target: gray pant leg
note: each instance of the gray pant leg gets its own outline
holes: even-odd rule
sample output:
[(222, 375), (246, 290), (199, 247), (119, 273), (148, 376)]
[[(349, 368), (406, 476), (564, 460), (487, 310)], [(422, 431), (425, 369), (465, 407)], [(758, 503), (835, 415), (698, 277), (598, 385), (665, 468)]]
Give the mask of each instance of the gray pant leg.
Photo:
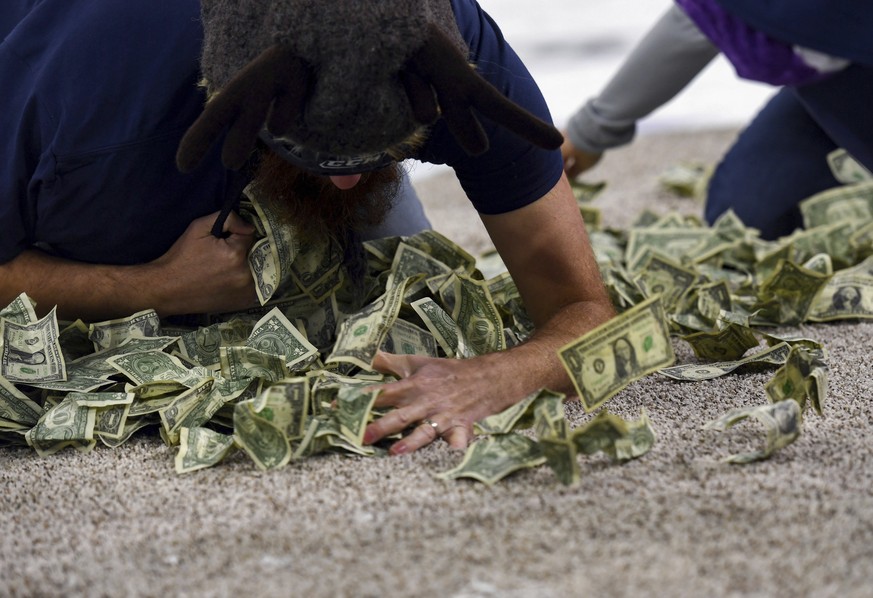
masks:
[(598, 153), (630, 142), (636, 133), (636, 122), (672, 99), (720, 52), (677, 5), (672, 5), (638, 44), (599, 95), (586, 103), (568, 122), (567, 133), (571, 142), (579, 149), (593, 153)]
[(402, 176), (397, 199), (394, 206), (388, 214), (383, 222), (364, 231), (363, 240), (374, 239), (392, 236), (409, 236), (428, 229), (432, 228), (417, 194), (412, 185), (407, 171), (402, 168)]

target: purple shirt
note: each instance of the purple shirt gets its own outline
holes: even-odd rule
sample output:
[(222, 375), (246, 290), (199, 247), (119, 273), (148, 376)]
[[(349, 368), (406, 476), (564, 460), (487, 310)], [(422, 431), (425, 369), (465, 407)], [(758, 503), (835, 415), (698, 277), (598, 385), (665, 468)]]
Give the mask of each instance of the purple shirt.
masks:
[(715, 0), (676, 0), (676, 2), (732, 63), (740, 77), (776, 85), (786, 85), (797, 86), (816, 82), (828, 77), (833, 73), (818, 70), (806, 62), (801, 55), (796, 52), (793, 44), (776, 39), (750, 26), (744, 21), (728, 12)]

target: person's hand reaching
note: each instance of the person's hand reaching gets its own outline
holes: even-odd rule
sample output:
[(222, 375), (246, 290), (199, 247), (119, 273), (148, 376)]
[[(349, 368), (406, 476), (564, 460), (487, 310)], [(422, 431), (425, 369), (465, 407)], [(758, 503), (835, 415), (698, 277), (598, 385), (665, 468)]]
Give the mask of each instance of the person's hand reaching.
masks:
[(366, 427), (364, 442), (370, 444), (412, 428), (410, 432), (391, 446), (390, 453), (396, 455), (412, 452), (440, 438), (456, 449), (465, 449), (474, 436), (473, 424), (489, 415), (500, 412), (522, 398), (524, 394), (518, 386), (518, 377), (505, 370), (511, 364), (505, 352), (464, 360), (393, 354), (378, 352), (372, 367), (378, 371), (397, 376), (400, 380), (383, 385), (375, 403), (375, 407), (396, 407)]
[(214, 213), (194, 220), (182, 235), (164, 255), (145, 266), (152, 270), (155, 286), (147, 291), (156, 295), (154, 303), (161, 316), (189, 313), (206, 313), (236, 311), (249, 308), (257, 303), (257, 296), (247, 257), (249, 250), (254, 242), (254, 227), (235, 213), (231, 213), (224, 224), (224, 231), (229, 234), (222, 239), (211, 234), (211, 229), (218, 213)]
[(561, 147), (561, 151), (564, 165), (564, 170), (571, 181), (581, 174), (595, 166), (599, 162), (602, 157), (603, 153), (592, 153), (576, 148), (565, 132), (564, 141)]

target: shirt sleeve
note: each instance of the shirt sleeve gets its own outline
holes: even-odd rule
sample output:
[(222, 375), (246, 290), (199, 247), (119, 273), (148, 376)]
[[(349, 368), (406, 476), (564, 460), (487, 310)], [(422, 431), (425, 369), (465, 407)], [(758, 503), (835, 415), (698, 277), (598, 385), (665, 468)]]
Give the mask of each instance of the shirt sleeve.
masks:
[(638, 44), (599, 95), (589, 100), (568, 122), (567, 135), (573, 145), (582, 150), (597, 153), (629, 143), (635, 137), (637, 121), (646, 116), (672, 99), (706, 67), (719, 51), (678, 6), (672, 5)]
[(28, 189), (35, 172), (41, 168), (42, 159), (38, 136), (40, 113), (37, 101), (30, 94), (30, 70), (18, 58), (7, 51), (0, 42), (0, 81), (16, 81), (16, 85), (3, 87), (6, 91), (0, 95), (0, 130), (3, 134), (0, 138), (0, 232), (0, 263), (9, 262), (31, 244), (31, 211), (28, 201)]
[[(489, 139), (489, 149), (480, 156), (469, 156), (459, 145), (441, 120), (435, 124), (428, 141), (418, 156), (423, 161), (447, 164), (453, 168), (465, 193), (479, 212), (485, 214), (496, 214), (508, 212), (532, 203), (545, 195), (558, 181), (563, 171), (560, 152), (541, 149), (481, 115), (477, 115)], [(478, 73), (514, 102), (545, 121), (552, 122), (548, 108), (541, 92), (523, 63), (505, 40), (496, 23), (472, 0), (453, 0), (452, 4), (460, 31), (471, 51), (470, 58)]]

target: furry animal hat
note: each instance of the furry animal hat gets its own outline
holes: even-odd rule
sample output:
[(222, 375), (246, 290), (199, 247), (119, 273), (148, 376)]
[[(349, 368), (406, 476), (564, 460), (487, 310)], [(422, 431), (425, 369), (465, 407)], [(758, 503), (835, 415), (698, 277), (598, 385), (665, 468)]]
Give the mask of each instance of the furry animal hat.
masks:
[(473, 109), (539, 146), (554, 149), (563, 141), (559, 131), (510, 101), (474, 71), (467, 60), (468, 49), (459, 33), (450, 0), (201, 0), (204, 39), (201, 66), (209, 98), (203, 113), (184, 136), (176, 156), (180, 170), (192, 171), (223, 132), (227, 131), (221, 159), (230, 168), (242, 167), (259, 137), (289, 160), (316, 171), (338, 173), (374, 169), (388, 161), (405, 157), (420, 139), (423, 128), (442, 116), (461, 146), (473, 156), (486, 151), (489, 143)]

